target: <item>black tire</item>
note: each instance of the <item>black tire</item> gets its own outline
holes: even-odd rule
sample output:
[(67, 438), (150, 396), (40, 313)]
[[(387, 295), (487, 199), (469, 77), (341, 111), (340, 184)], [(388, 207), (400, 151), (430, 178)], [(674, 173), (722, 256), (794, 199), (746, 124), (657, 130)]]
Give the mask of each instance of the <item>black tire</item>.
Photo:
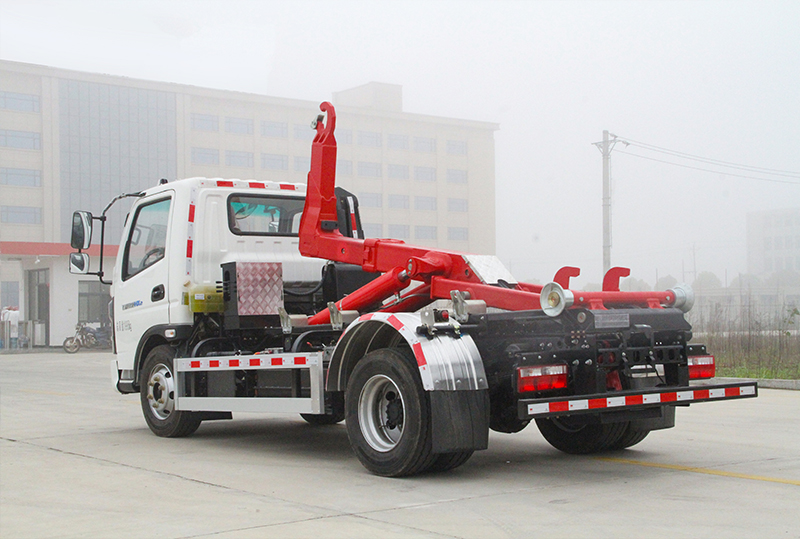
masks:
[(426, 471), (433, 473), (438, 473), (448, 471), (456, 468), (467, 462), (474, 452), (474, 450), (469, 450), (467, 451), (455, 452), (449, 453), (437, 454), (431, 464)]
[(317, 426), (333, 425), (339, 423), (345, 419), (344, 398), (344, 394), (337, 392), (330, 395), (330, 404), (332, 411), (331, 413), (322, 415), (300, 413), (301, 417), (309, 424)]
[(174, 411), (174, 362), (175, 352), (173, 348), (167, 345), (162, 345), (156, 347), (148, 354), (140, 371), (140, 400), (145, 419), (151, 431), (159, 437), (183, 437), (193, 434), (198, 428), (202, 421), (200, 412)]
[(65, 352), (71, 354), (76, 353), (80, 350), (81, 346), (81, 341), (72, 337), (68, 337), (63, 342), (62, 346)]
[(571, 454), (586, 454), (595, 453), (607, 450), (620, 440), (628, 426), (626, 422), (606, 424), (596, 423), (582, 425), (578, 424), (573, 425), (569, 418), (552, 418), (550, 419), (536, 419), (537, 426), (545, 439), (554, 447), (563, 452)]
[(634, 429), (629, 424), (620, 438), (614, 443), (609, 446), (608, 450), (612, 451), (625, 449), (633, 446), (644, 440), (650, 432), (650, 430), (644, 430)]
[(355, 367), (348, 382), (345, 401), (347, 431), (352, 448), (363, 465), (370, 471), (378, 475), (390, 477), (409, 476), (426, 470), (434, 460), (435, 455), (431, 453), (431, 426), (429, 397), (423, 388), (413, 360), (399, 350), (386, 348), (374, 351), (365, 356)]
[(520, 419), (517, 414), (516, 406), (513, 404), (503, 408), (498, 412), (493, 409), (490, 418), (490, 427), (493, 431), (510, 434), (520, 432), (529, 425), (531, 419)]

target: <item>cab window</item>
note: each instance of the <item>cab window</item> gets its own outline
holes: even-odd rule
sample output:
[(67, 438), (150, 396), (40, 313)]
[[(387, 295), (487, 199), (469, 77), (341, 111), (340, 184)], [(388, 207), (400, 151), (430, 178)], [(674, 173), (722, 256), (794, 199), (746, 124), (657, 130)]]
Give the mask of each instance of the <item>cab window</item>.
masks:
[(125, 246), (122, 277), (126, 279), (157, 263), (165, 256), (169, 215), (171, 199), (164, 199), (140, 206), (136, 211), (130, 234)]
[(236, 235), (290, 236), (299, 236), (299, 225), (304, 205), (304, 198), (277, 197), (235, 194), (228, 197), (228, 218), (230, 230)]

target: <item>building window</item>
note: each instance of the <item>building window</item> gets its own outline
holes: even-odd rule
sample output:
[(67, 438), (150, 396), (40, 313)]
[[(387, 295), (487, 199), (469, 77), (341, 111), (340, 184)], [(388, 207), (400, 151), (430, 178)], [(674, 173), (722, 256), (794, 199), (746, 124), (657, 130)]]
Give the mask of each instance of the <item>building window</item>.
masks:
[(392, 194), (388, 194), (388, 205), (390, 209), (409, 209), (409, 195)]
[(40, 112), (40, 99), (38, 95), (9, 92), (0, 92), (0, 108), (5, 109), (26, 112)]
[(267, 121), (261, 121), (261, 135), (266, 137), (281, 138), (288, 138), (288, 124), (283, 122)]
[(316, 135), (316, 130), (309, 128), (308, 124), (299, 125), (301, 124), (294, 124), (293, 129), (294, 135), (294, 139), (298, 140), (309, 141), (313, 141)]
[(294, 156), (294, 170), (300, 172), (310, 172), (310, 157), (306, 157)]
[(437, 200), (435, 197), (423, 196), (414, 196), (414, 209), (422, 211), (435, 211), (437, 208)]
[(382, 137), (381, 133), (377, 132), (365, 131), (358, 131), (358, 144), (362, 146), (373, 147), (382, 147)]
[(0, 284), (0, 306), (4, 307), (9, 306), (19, 306), (19, 281), (3, 281)]
[(376, 223), (363, 223), (362, 227), (365, 237), (372, 238), (378, 238), (382, 237), (382, 224)]
[(451, 155), (467, 155), (467, 145), (466, 141), (447, 140), (447, 153)]
[(32, 149), (37, 150), (41, 149), (41, 137), (40, 133), (10, 130), (0, 130), (0, 146), (5, 147), (21, 149)]
[(447, 182), (457, 184), (467, 184), (467, 171), (458, 169), (447, 169)]
[(415, 226), (415, 239), (426, 240), (435, 240), (437, 237), (437, 226)]
[(382, 177), (382, 167), (381, 163), (367, 162), (358, 162), (358, 175), (364, 177), (373, 177), (378, 178)]
[(215, 149), (193, 147), (191, 160), (193, 165), (219, 165), (219, 150)]
[(42, 209), (37, 207), (15, 206), (0, 206), (0, 222), (11, 224), (37, 225), (42, 223)]
[(32, 169), (4, 168), (0, 168), (0, 184), (12, 186), (33, 187), (39, 187), (41, 184), (41, 171)]
[(278, 170), (288, 170), (288, 155), (268, 154), (261, 154), (261, 169)]
[(422, 152), (431, 153), (436, 152), (436, 138), (418, 137), (414, 137), (414, 151), (418, 152)]
[(409, 146), (409, 138), (407, 135), (389, 134), (388, 137), (388, 146), (390, 149), (403, 150), (408, 150)]
[(207, 131), (215, 132), (219, 131), (219, 121), (218, 116), (214, 115), (201, 114), (193, 113), (191, 116), (191, 126), (192, 130)]
[(393, 179), (407, 180), (409, 177), (409, 167), (406, 165), (388, 164), (388, 178)]
[(448, 240), (453, 241), (468, 241), (468, 228), (464, 227), (448, 227)]
[(388, 224), (388, 237), (395, 239), (410, 239), (410, 225), (394, 224)]
[(234, 151), (226, 151), (226, 166), (254, 168), (254, 154), (250, 152)]
[(353, 162), (350, 160), (337, 160), (337, 174), (352, 176), (353, 174)]
[(468, 199), (452, 198), (448, 198), (448, 212), (468, 212)]
[(433, 167), (415, 167), (414, 172), (415, 180), (422, 182), (436, 182), (436, 169)]
[(108, 324), (108, 305), (111, 300), (110, 295), (109, 286), (96, 281), (79, 281), (78, 314), (78, 321), (84, 323), (99, 323), (103, 325)]
[(358, 194), (358, 200), (361, 207), (379, 208), (382, 207), (382, 193), (373, 193), (363, 192)]
[(253, 135), (253, 120), (251, 119), (244, 118), (226, 117), (226, 132), (235, 134), (248, 135)]
[(349, 129), (337, 129), (336, 132), (335, 137), (338, 143), (343, 144), (353, 144), (353, 131)]

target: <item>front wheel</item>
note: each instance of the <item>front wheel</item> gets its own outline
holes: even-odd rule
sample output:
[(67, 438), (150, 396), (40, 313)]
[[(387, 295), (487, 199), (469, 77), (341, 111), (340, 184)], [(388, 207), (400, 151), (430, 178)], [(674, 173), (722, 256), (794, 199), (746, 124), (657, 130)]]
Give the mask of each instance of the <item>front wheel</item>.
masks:
[(412, 359), (397, 349), (380, 349), (367, 354), (356, 366), (347, 385), (345, 402), (347, 431), (352, 448), (363, 465), (374, 474), (390, 477), (408, 476), (424, 471), (433, 461), (429, 395), (424, 390)]
[(63, 342), (62, 346), (65, 352), (72, 354), (78, 352), (81, 346), (80, 340), (79, 340), (74, 337), (68, 337)]
[(183, 437), (194, 433), (200, 425), (201, 421), (198, 413), (175, 410), (175, 395), (174, 362), (175, 352), (173, 348), (167, 345), (162, 345), (156, 347), (148, 354), (140, 371), (140, 400), (145, 419), (152, 432), (158, 436), (165, 437)]

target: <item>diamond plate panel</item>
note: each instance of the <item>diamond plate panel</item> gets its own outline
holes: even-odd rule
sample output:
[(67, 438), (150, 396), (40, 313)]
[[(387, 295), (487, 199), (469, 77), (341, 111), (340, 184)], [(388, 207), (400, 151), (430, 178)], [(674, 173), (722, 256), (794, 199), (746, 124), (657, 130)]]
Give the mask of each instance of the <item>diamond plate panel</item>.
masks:
[(488, 255), (471, 255), (463, 255), (463, 257), (473, 271), (484, 284), (496, 284), (501, 280), (513, 285), (517, 283), (516, 279), (496, 256)]
[(279, 314), (279, 308), (283, 306), (282, 264), (270, 262), (237, 262), (236, 267), (237, 292), (238, 300), (238, 312), (239, 316), (264, 315)]

